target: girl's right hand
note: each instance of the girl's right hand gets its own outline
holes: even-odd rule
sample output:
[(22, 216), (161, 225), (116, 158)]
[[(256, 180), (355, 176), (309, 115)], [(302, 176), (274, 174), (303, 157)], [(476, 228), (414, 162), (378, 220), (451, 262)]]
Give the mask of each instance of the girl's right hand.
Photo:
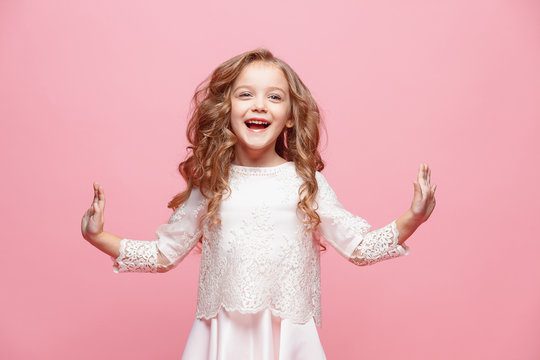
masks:
[(104, 216), (105, 198), (102, 186), (93, 182), (94, 194), (93, 201), (89, 209), (85, 213), (82, 218), (81, 225), (81, 231), (84, 238), (90, 242), (95, 241), (98, 237), (103, 231), (104, 221)]

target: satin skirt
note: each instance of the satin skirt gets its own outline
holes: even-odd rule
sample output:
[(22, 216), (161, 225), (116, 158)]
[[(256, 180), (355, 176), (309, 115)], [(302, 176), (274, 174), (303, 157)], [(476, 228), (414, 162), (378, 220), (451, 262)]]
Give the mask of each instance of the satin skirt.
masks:
[(221, 308), (217, 316), (211, 319), (195, 319), (193, 324), (184, 349), (182, 360), (318, 360), (322, 360), (326, 358), (313, 318), (304, 324), (295, 324), (291, 320), (272, 315), (270, 310), (266, 309), (254, 314), (245, 314), (235, 311), (229, 312)]

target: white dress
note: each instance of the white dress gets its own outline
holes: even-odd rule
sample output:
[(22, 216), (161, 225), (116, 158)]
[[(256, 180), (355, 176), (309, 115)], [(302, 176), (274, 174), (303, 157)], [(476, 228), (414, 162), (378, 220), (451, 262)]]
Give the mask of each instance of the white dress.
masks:
[(295, 324), (291, 320), (272, 315), (269, 309), (262, 310), (253, 314), (243, 314), (237, 311), (230, 312), (223, 309), (218, 312), (217, 316), (211, 319), (195, 319), (182, 356), (182, 360), (197, 359), (262, 359), (266, 360), (283, 359), (287, 360), (298, 359), (326, 359), (313, 318), (305, 324)]
[(366, 220), (345, 210), (321, 172), (316, 172), (318, 191), (316, 199), (318, 214), (321, 220), (318, 231), (312, 232), (304, 225), (305, 215), (297, 209), (300, 187), (304, 182), (297, 173), (293, 161), (270, 167), (251, 167), (232, 165), (229, 180), (230, 192), (223, 199), (220, 207), (221, 225), (215, 229), (209, 229), (207, 225), (199, 226), (199, 220), (206, 209), (207, 201), (197, 188), (193, 189), (187, 201), (175, 210), (168, 223), (160, 225), (156, 230), (157, 240), (144, 240), (122, 239), (119, 257), (113, 258), (113, 272), (162, 272), (174, 269), (202, 238), (202, 252), (196, 314), (182, 357), (189, 360), (268, 359), (292, 360), (297, 359), (326, 359), (316, 326), (321, 324), (320, 287), (320, 248), (315, 240), (322, 237), (345, 258), (355, 265), (362, 266), (409, 254), (408, 247), (397, 242), (399, 235), (395, 220), (383, 227), (373, 230)]

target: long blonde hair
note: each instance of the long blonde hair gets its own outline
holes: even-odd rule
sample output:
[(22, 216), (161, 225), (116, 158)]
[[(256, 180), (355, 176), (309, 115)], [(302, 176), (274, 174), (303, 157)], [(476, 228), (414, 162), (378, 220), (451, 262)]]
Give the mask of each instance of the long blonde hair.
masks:
[(179, 164), (178, 169), (187, 186), (185, 190), (177, 194), (167, 205), (174, 210), (188, 199), (194, 186), (197, 187), (208, 201), (206, 213), (202, 216), (201, 223), (205, 222), (211, 226), (220, 224), (219, 209), (222, 199), (230, 190), (228, 183), (230, 165), (234, 158), (234, 147), (237, 141), (235, 134), (231, 131), (230, 116), (231, 108), (230, 95), (233, 83), (245, 67), (252, 62), (259, 61), (275, 65), (282, 70), (289, 85), (289, 92), (291, 100), (291, 112), (294, 125), (290, 128), (285, 127), (276, 142), (275, 152), (285, 159), (294, 162), (297, 173), (304, 181), (299, 190), (299, 199), (297, 206), (306, 216), (308, 228), (315, 229), (321, 221), (313, 207), (318, 189), (315, 172), (325, 168), (318, 149), (319, 141), (319, 125), (323, 125), (319, 108), (309, 90), (292, 68), (265, 48), (257, 48), (234, 57), (222, 63), (202, 82), (197, 87), (191, 102), (190, 116), (186, 133), (190, 145), (186, 149), (188, 153), (186, 159)]

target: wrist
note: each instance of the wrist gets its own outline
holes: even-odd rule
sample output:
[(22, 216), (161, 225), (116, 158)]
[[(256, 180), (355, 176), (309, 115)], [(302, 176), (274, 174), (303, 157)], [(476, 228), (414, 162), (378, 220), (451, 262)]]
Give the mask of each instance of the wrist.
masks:
[(410, 207), (404, 215), (409, 225), (412, 226), (417, 227), (421, 225), (424, 221), (423, 217), (417, 214), (415, 214)]
[(96, 234), (87, 234), (85, 237), (85, 239), (91, 243), (95, 243), (93, 244), (100, 242), (102, 239), (104, 231), (101, 232)]
[(409, 208), (405, 213), (404, 213), (396, 220), (396, 224), (399, 234), (398, 244), (403, 244), (416, 230), (422, 222)]

